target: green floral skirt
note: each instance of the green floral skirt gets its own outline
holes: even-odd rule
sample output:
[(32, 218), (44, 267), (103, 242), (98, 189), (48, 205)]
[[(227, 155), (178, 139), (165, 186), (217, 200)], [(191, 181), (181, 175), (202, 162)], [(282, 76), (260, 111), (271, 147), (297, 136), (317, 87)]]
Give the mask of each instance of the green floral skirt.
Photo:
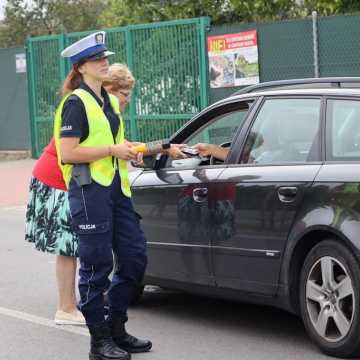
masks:
[(71, 229), (71, 218), (67, 192), (50, 187), (33, 177), (31, 180), (30, 187), (29, 197), (26, 215), (26, 223), (25, 240), (34, 244), (36, 249), (53, 254), (58, 255), (78, 257), (78, 238), (76, 233)]

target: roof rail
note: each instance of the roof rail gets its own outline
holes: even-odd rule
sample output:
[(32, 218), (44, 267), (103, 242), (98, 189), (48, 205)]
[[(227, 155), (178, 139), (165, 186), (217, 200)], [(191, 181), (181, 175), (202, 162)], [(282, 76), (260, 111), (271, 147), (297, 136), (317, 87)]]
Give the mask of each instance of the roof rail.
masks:
[[(285, 89), (294, 88), (317, 88), (315, 87), (324, 88), (344, 88), (342, 87), (351, 88), (360, 88), (360, 77), (324, 77), (322, 78), (312, 78), (296, 79), (292, 79), (273, 81), (266, 82), (248, 86), (240, 90), (236, 91), (233, 95), (237, 95), (249, 93), (256, 91), (267, 91), (281, 88)], [(351, 84), (355, 85), (356, 82), (357, 86), (350, 86)]]

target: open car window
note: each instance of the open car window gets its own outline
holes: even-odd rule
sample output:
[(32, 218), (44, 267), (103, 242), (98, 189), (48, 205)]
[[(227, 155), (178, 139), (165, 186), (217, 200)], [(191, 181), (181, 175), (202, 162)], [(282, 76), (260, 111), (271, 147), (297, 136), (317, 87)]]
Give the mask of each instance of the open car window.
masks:
[[(239, 105), (239, 109), (219, 115), (209, 121), (204, 125), (196, 130), (183, 142), (189, 146), (193, 146), (199, 143), (209, 143), (224, 147), (230, 147), (233, 138), (237, 132), (237, 131), (243, 124), (246, 118), (246, 116), (253, 101), (248, 101)], [(210, 164), (210, 158), (204, 159), (206, 158), (192, 158), (177, 160), (168, 159), (165, 167), (187, 168), (208, 165)]]
[(236, 111), (223, 115), (219, 117), (191, 136), (185, 141), (190, 147), (198, 143), (209, 143), (213, 144), (220, 145), (226, 142), (231, 142), (232, 139), (237, 130), (242, 124), (244, 120), (247, 113), (248, 109), (244, 109), (242, 110)]

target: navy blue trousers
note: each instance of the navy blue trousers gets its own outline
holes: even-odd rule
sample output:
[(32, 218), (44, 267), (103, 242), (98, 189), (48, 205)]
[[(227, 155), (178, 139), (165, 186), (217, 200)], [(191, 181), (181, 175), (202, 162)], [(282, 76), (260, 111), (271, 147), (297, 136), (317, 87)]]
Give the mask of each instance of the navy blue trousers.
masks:
[[(96, 324), (104, 321), (104, 292), (108, 290), (110, 310), (110, 318), (122, 318), (124, 322), (127, 321), (127, 311), (131, 290), (142, 283), (147, 260), (146, 253), (146, 241), (139, 222), (140, 217), (134, 210), (131, 200), (122, 194), (119, 174), (117, 172), (110, 187), (102, 186), (93, 181), (90, 185), (78, 186), (72, 179), (69, 188), (69, 200), (73, 226), (79, 237), (79, 258), (80, 262), (79, 277), (80, 307), (88, 325)], [(111, 281), (108, 279), (114, 265), (115, 258), (115, 270)]]

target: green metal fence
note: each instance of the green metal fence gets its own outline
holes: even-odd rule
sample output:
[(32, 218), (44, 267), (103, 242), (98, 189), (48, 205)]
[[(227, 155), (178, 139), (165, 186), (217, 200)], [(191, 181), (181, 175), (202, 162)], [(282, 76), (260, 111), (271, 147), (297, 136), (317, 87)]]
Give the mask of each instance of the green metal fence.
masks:
[(318, 38), (319, 60), (319, 77), (334, 76), (360, 76), (360, 48), (359, 44), (360, 32), (360, 15), (354, 15), (350, 16), (336, 16), (319, 18), (318, 23)]
[[(225, 34), (251, 30), (257, 30), (260, 82), (284, 79), (316, 77), (315, 64), (314, 43), (316, 39), (318, 51), (318, 65), (320, 77), (331, 76), (360, 76), (360, 47), (358, 46), (360, 34), (360, 14), (355, 15), (322, 17), (316, 19), (317, 31), (314, 40), (313, 31), (313, 23), (311, 18), (267, 23), (237, 24), (212, 26), (208, 36)], [(210, 104), (235, 92), (240, 87), (229, 87), (227, 88), (215, 88), (209, 90)]]
[[(259, 71), (259, 77), (261, 82), (282, 79), (310, 77), (314, 76), (313, 61), (312, 24), (311, 19), (302, 19), (300, 20), (283, 21), (268, 23), (235, 24), (220, 26), (213, 26), (208, 34), (209, 36), (253, 30), (257, 30)], [(216, 88), (210, 89), (210, 102), (212, 103), (233, 93), (242, 87), (229, 87), (227, 88)]]
[[(209, 18), (201, 18), (132, 26), (107, 30), (107, 45), (117, 53), (110, 61), (127, 63), (137, 79), (134, 95), (125, 115), (126, 132), (128, 139), (145, 141), (167, 137), (204, 107), (235, 92), (239, 87), (209, 89), (208, 74), (206, 36), (234, 33), (253, 29), (257, 29), (260, 82), (282, 79), (315, 77), (315, 61), (317, 65), (319, 76), (360, 76), (360, 48), (357, 41), (360, 36), (360, 14), (346, 16), (324, 17), (316, 19), (317, 31), (314, 31), (312, 19), (305, 19), (258, 24), (235, 24), (220, 26), (212, 26), (209, 32)], [(59, 99), (57, 93), (65, 76), (70, 69), (70, 64), (59, 56), (61, 50), (89, 32), (85, 32), (27, 39), (28, 79), (33, 155), (37, 157), (52, 135), (53, 112)]]
[(58, 101), (58, 93), (64, 72), (63, 65), (59, 57), (51, 56), (51, 54), (58, 54), (62, 48), (63, 41), (63, 37), (59, 35), (50, 37), (40, 37), (29, 40), (26, 46), (27, 61), (28, 87), (29, 108), (31, 131), (32, 154), (35, 158), (39, 156), (43, 148), (48, 142), (51, 136), (55, 108)]
[[(206, 46), (206, 30), (209, 25), (209, 18), (197, 18), (193, 19), (131, 26), (106, 30), (107, 34), (106, 40), (108, 47), (117, 54), (110, 58), (110, 62), (126, 62), (137, 80), (133, 96), (125, 114), (126, 135), (130, 140), (147, 141), (167, 137), (208, 104), (207, 57), (205, 52)], [(52, 135), (53, 114), (59, 99), (58, 92), (63, 80), (70, 69), (70, 63), (60, 57), (60, 50), (91, 32), (83, 32), (43, 37), (29, 38), (26, 43), (28, 71), (29, 103), (32, 137), (32, 155), (37, 158)]]

